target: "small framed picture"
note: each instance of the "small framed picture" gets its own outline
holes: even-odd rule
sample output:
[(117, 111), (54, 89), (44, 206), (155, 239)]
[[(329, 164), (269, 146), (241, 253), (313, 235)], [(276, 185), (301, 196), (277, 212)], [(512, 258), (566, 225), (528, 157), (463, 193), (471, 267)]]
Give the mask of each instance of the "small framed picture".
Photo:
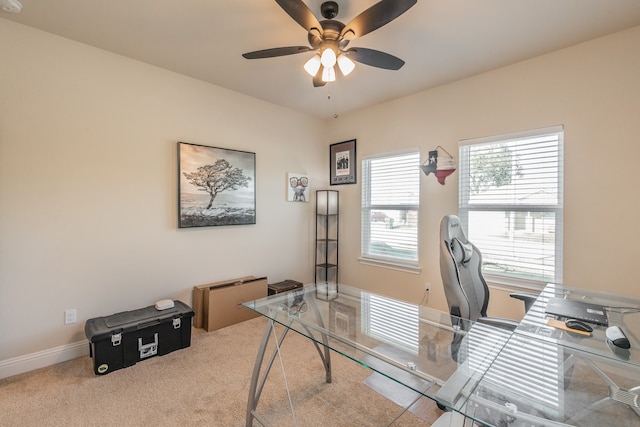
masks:
[(287, 200), (291, 202), (309, 202), (309, 179), (307, 173), (288, 173), (288, 187), (287, 185), (288, 195)]
[(356, 143), (356, 139), (355, 139), (330, 145), (330, 185), (355, 184), (357, 181), (357, 174)]

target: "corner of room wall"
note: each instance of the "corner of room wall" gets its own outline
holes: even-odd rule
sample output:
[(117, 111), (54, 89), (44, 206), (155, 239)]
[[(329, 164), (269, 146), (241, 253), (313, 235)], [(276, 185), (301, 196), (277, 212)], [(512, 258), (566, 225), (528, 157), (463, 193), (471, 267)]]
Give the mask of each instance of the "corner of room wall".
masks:
[[(83, 326), (87, 319), (150, 305), (162, 298), (178, 299), (190, 303), (192, 286), (245, 275), (267, 276), (271, 282), (290, 278), (308, 282), (312, 276), (313, 204), (287, 202), (287, 172), (306, 172), (314, 186), (326, 181), (325, 167), (316, 160), (325, 156), (323, 121), (237, 93), (15, 23), (0, 19), (0, 38), (13, 41), (0, 45), (0, 231), (0, 324), (15, 325), (0, 334), (0, 371), (11, 372), (87, 352)], [(177, 229), (177, 168), (176, 145), (178, 141), (256, 152), (256, 225)], [(77, 324), (64, 325), (64, 309), (77, 308)]]

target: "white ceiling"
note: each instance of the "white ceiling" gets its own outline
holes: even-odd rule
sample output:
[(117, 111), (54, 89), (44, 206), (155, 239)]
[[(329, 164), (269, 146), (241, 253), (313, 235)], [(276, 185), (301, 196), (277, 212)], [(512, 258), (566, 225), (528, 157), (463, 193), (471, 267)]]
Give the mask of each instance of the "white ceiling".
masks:
[[(421, 0), (404, 14), (385, 26), (350, 43), (349, 47), (366, 47), (390, 53), (407, 61), (400, 71), (383, 70), (359, 64), (351, 75), (321, 88), (315, 88), (302, 66), (311, 53), (266, 59), (246, 60), (240, 55), (245, 52), (274, 47), (307, 45), (306, 31), (296, 23), (272, 0), (142, 0), (120, 1), (96, 0), (20, 0), (23, 5), (22, 13), (12, 14), (0, 10), (0, 17), (18, 22), (280, 105), (321, 117), (326, 117), (389, 100), (615, 32), (640, 24), (640, 0)], [(336, 19), (346, 23), (373, 4), (378, 0), (338, 0), (340, 12)], [(322, 0), (304, 0), (321, 21), (319, 10)]]

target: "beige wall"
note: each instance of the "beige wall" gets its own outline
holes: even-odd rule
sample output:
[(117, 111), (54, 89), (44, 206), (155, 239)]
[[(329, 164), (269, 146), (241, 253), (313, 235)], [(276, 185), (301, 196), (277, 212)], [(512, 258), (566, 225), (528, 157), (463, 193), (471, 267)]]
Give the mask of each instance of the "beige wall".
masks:
[[(84, 340), (83, 323), (87, 318), (147, 305), (163, 297), (189, 300), (192, 285), (249, 274), (268, 276), (271, 282), (288, 278), (312, 280), (313, 204), (294, 204), (285, 202), (286, 172), (308, 171), (314, 189), (327, 188), (328, 144), (357, 137), (359, 156), (417, 147), (424, 156), (439, 144), (455, 155), (458, 139), (462, 139), (560, 124), (565, 125), (565, 224), (564, 283), (639, 296), (637, 266), (640, 229), (635, 218), (640, 204), (636, 184), (640, 148), (638, 112), (640, 63), (640, 27), (391, 102), (348, 114), (325, 122), (188, 78), (0, 19), (0, 43), (0, 361)], [(257, 224), (253, 226), (176, 230), (176, 141), (180, 141), (257, 152)], [(341, 220), (340, 281), (419, 303), (425, 283), (431, 283), (430, 307), (446, 308), (438, 268), (438, 225), (442, 215), (457, 211), (457, 172), (442, 186), (432, 177), (422, 177), (420, 227), (422, 273), (418, 275), (359, 264), (360, 242), (360, 185), (340, 185)], [(520, 314), (501, 292), (494, 291), (490, 314), (516, 317)], [(78, 308), (78, 324), (63, 326), (63, 310)]]
[[(638, 266), (640, 236), (638, 175), (640, 154), (640, 61), (640, 26), (626, 31), (377, 106), (341, 116), (332, 122), (330, 143), (356, 137), (359, 158), (376, 153), (417, 147), (425, 160), (428, 151), (440, 145), (457, 158), (458, 140), (563, 124), (565, 129), (564, 283), (573, 286), (610, 291), (640, 297)], [(421, 177), (420, 262), (422, 273), (418, 275), (358, 264), (360, 233), (359, 222), (360, 190), (358, 186), (343, 186), (341, 194), (342, 221), (341, 238), (342, 281), (415, 302), (421, 301), (425, 283), (431, 283), (433, 290), (428, 305), (442, 309), (446, 308), (438, 266), (438, 244), (439, 222), (443, 215), (457, 212), (458, 173), (448, 177), (444, 186), (438, 184), (433, 175)], [(490, 314), (517, 317), (523, 313), (495, 290), (489, 309)]]
[[(0, 44), (0, 361), (84, 340), (84, 322), (89, 318), (146, 306), (166, 297), (191, 302), (191, 286), (247, 275), (267, 276), (271, 282), (287, 279), (312, 280), (313, 203), (291, 203), (286, 201), (287, 172), (308, 172), (313, 189), (326, 188), (329, 177), (317, 158), (326, 155), (321, 121), (211, 85), (0, 19), (0, 40), (12, 41)], [(177, 229), (177, 141), (256, 152), (257, 163), (257, 225)], [(78, 324), (64, 326), (64, 309), (77, 308)]]

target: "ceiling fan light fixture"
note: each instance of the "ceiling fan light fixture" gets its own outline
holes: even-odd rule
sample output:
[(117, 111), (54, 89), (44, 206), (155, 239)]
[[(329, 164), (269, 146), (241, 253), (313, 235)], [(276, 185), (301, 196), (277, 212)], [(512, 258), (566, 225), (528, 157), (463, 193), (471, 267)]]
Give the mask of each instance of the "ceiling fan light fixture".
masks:
[(324, 49), (321, 56), (321, 61), (322, 65), (326, 68), (332, 68), (336, 63), (336, 54), (333, 49), (329, 47), (329, 48)]
[(354, 69), (355, 68), (355, 64), (353, 61), (343, 54), (342, 54), (338, 56), (337, 60), (338, 66), (340, 70), (344, 76), (348, 76)]
[(320, 68), (321, 64), (321, 58), (319, 54), (316, 54), (311, 58), (304, 64), (304, 68), (307, 73), (313, 77), (317, 74)]
[(334, 82), (336, 79), (335, 71), (334, 67), (325, 67), (323, 70), (322, 77), (322, 81), (325, 82)]
[[(404, 65), (404, 61), (390, 54), (373, 49), (361, 48), (352, 48), (344, 50), (351, 41), (374, 31), (396, 19), (416, 4), (418, 0), (380, 0), (353, 18), (346, 24), (335, 19), (340, 9), (336, 1), (322, 1), (320, 8), (324, 20), (320, 21), (308, 7), (305, 0), (275, 0), (278, 5), (307, 32), (308, 46), (291, 46), (263, 49), (241, 54), (246, 59), (270, 58), (297, 54), (311, 51), (318, 54), (304, 63), (304, 70), (313, 77), (312, 82), (314, 87), (319, 87), (336, 80), (336, 62), (342, 75), (347, 76), (355, 69), (354, 61), (378, 68), (390, 70), (398, 70)], [(6, 2), (16, 2), (20, 0), (0, 0), (0, 7)]]

